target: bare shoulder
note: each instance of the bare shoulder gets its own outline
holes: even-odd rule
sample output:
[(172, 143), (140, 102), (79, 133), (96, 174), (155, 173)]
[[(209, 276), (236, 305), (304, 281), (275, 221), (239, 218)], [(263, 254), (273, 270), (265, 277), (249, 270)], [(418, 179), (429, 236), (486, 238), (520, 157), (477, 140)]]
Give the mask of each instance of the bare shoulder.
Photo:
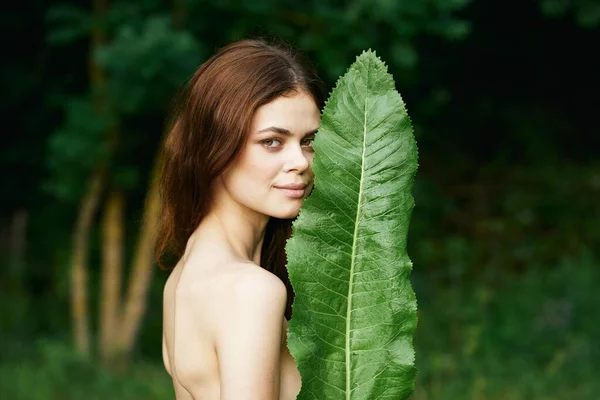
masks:
[(238, 263), (239, 272), (232, 283), (233, 295), (250, 295), (275, 299), (286, 296), (286, 287), (280, 279), (272, 273), (255, 264), (243, 263)]
[(284, 312), (287, 296), (287, 291), (285, 285), (278, 277), (271, 273), (254, 264), (236, 264), (237, 272), (232, 280), (228, 289), (229, 298), (228, 302), (232, 312), (245, 312), (251, 310), (258, 316), (262, 313)]
[[(255, 264), (251, 263), (229, 261), (208, 270), (204, 270), (200, 273), (190, 273), (180, 282), (179, 293), (180, 298), (186, 298), (186, 303), (211, 305), (209, 308), (216, 312), (216, 321), (226, 323), (236, 315), (250, 313), (256, 317), (260, 317), (266, 314), (273, 314), (284, 313), (287, 300), (287, 290), (285, 285), (277, 276)], [(207, 309), (197, 307), (191, 307), (198, 311)], [(190, 267), (191, 271), (198, 270)]]
[(283, 319), (287, 295), (285, 286), (277, 276), (255, 265), (239, 265), (226, 294), (226, 317), (220, 318), (216, 341), (222, 399), (274, 399), (279, 398), (281, 348), (283, 341)]

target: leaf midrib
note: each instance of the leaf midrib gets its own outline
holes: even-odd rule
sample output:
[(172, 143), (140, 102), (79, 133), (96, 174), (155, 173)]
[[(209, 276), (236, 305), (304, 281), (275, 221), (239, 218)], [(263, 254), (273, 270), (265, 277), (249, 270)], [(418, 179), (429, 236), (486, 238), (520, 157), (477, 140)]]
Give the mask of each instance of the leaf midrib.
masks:
[(359, 190), (354, 232), (352, 248), (350, 275), (348, 293), (348, 302), (346, 320), (346, 399), (350, 400), (351, 388), (350, 389), (351, 384), (350, 341), (350, 319), (352, 308), (353, 283), (356, 254), (356, 246), (358, 226), (358, 220), (361, 208), (362, 194), (362, 190), (364, 179), (364, 165), (366, 149), (366, 129), (367, 113), (368, 107), (367, 107), (369, 87), (369, 73), (370, 61), (366, 69), (366, 85), (364, 106), (363, 135), (363, 146), (361, 156), (361, 168)]

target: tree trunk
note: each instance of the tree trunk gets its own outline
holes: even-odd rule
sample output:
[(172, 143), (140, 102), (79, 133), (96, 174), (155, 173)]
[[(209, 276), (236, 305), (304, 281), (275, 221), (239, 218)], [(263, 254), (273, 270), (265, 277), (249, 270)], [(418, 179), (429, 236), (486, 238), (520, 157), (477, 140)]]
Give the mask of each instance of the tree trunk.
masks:
[[(73, 328), (73, 335), (76, 349), (81, 355), (90, 356), (90, 339), (88, 311), (88, 292), (87, 288), (88, 274), (88, 263), (89, 234), (92, 227), (93, 218), (97, 209), (104, 184), (104, 166), (101, 162), (90, 174), (88, 190), (82, 201), (74, 228), (71, 265), (71, 307)], [(93, 24), (90, 36), (90, 55), (88, 61), (88, 67), (92, 91), (92, 94), (97, 111), (101, 113), (105, 112), (103, 99), (98, 94), (98, 89), (104, 85), (105, 79), (104, 71), (98, 66), (93, 57), (95, 50), (105, 42), (104, 32), (99, 24)], [(106, 0), (92, 0), (92, 14), (94, 18), (99, 18), (106, 12)]]
[[(143, 317), (146, 311), (148, 290), (150, 285), (154, 263), (153, 251), (156, 238), (156, 232), (160, 209), (160, 199), (158, 185), (158, 177), (162, 166), (163, 156), (162, 149), (160, 146), (155, 160), (144, 209), (143, 223), (139, 234), (133, 262), (133, 270), (130, 276), (126, 300), (119, 338), (120, 342), (119, 347), (123, 362), (127, 362), (131, 356)], [(174, 28), (178, 28), (183, 25), (186, 13), (185, 4), (182, 0), (172, 0), (172, 8), (171, 23)]]
[(159, 218), (160, 204), (158, 186), (158, 175), (161, 164), (162, 153), (159, 149), (159, 154), (153, 168), (152, 175), (144, 208), (144, 215), (133, 260), (133, 269), (129, 280), (128, 289), (119, 338), (120, 342), (120, 352), (124, 360), (128, 360), (132, 353), (143, 316), (146, 310), (148, 289), (150, 285), (154, 262), (153, 252), (156, 235), (156, 226)]
[(102, 253), (103, 257), (100, 303), (100, 319), (99, 323), (100, 335), (100, 356), (104, 365), (109, 366), (113, 363), (117, 350), (115, 344), (118, 334), (120, 318), (121, 286), (123, 270), (124, 224), (124, 200), (121, 191), (113, 190), (110, 194), (105, 205), (103, 220), (103, 249)]
[(22, 287), (25, 265), (25, 258), (27, 243), (27, 231), (29, 215), (28, 210), (21, 208), (12, 213), (9, 224), (6, 228), (0, 227), (0, 257), (4, 260), (8, 260), (6, 270), (3, 271), (10, 286), (14, 286), (16, 290)]
[(71, 304), (73, 336), (77, 352), (85, 356), (89, 356), (90, 352), (90, 337), (88, 317), (88, 293), (87, 289), (88, 273), (88, 269), (87, 262), (88, 258), (89, 238), (93, 218), (98, 206), (103, 184), (103, 173), (97, 170), (90, 178), (87, 192), (81, 204), (75, 225), (75, 229), (73, 235), (73, 245), (71, 263)]

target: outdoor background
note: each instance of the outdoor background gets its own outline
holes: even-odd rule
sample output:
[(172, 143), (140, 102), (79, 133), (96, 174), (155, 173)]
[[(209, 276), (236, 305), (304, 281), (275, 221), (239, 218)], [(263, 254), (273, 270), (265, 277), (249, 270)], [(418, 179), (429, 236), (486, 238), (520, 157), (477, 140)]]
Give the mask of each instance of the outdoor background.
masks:
[(600, 2), (593, 0), (247, 0), (13, 1), (0, 14), (4, 53), (0, 72), (3, 94), (0, 99), (4, 133), (0, 155), (0, 398), (16, 400), (173, 399), (171, 384), (161, 362), (161, 295), (166, 275), (152, 261), (153, 227), (142, 224), (142, 215), (157, 216), (153, 170), (170, 100), (198, 65), (222, 45), (252, 35), (276, 36), (292, 43), (314, 61), (329, 90), (361, 51), (371, 48), (387, 62), (413, 122), (420, 155), (408, 252), (414, 263), (413, 281), (419, 304), (419, 322), (415, 337), (418, 377), (413, 399), (600, 399), (600, 287), (600, 141), (599, 94)]

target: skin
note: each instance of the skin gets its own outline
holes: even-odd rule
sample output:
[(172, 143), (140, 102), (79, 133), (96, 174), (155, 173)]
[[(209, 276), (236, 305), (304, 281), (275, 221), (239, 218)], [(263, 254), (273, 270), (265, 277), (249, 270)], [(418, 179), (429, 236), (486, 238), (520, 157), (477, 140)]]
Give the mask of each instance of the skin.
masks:
[[(304, 199), (312, 190), (314, 174), (311, 167), (313, 157), (312, 140), (320, 122), (320, 113), (312, 98), (304, 92), (296, 92), (279, 98), (259, 108), (255, 114), (246, 144), (239, 159), (214, 182), (214, 207), (191, 236), (183, 256), (169, 277), (164, 290), (163, 357), (166, 369), (172, 377), (177, 400), (244, 400), (295, 399), (301, 387), (300, 375), (286, 345), (287, 322), (284, 317), (287, 292), (284, 284), (274, 275), (259, 266), (262, 244), (269, 217), (290, 218), (297, 216)], [(289, 197), (276, 186), (308, 182), (304, 197), (297, 199)], [(287, 130), (289, 134), (282, 133), (281, 129)]]

